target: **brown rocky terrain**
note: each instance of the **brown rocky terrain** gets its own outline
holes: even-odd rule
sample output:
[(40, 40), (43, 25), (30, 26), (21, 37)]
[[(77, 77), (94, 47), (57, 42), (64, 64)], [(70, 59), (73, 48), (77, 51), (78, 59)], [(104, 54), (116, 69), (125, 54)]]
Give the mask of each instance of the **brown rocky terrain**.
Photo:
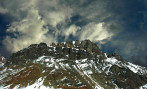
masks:
[(57, 44), (53, 43), (50, 45), (45, 44), (47, 43), (33, 44), (29, 46), (29, 47), (19, 51), (20, 52), (13, 53), (6, 63), (3, 69), (1, 69), (0, 76), (0, 80), (1, 78), (0, 84), (5, 88), (22, 88), (22, 87), (26, 88), (31, 87), (31, 89), (36, 88), (34, 89), (39, 89), (43, 87), (42, 89), (56, 89), (60, 88), (65, 89), (116, 89), (120, 88), (127, 89), (138, 89), (146, 84), (147, 84), (147, 69), (144, 67), (138, 66), (126, 61), (117, 53), (109, 54), (111, 53), (103, 53), (96, 44), (92, 42), (89, 40), (85, 40), (83, 41), (69, 41)]

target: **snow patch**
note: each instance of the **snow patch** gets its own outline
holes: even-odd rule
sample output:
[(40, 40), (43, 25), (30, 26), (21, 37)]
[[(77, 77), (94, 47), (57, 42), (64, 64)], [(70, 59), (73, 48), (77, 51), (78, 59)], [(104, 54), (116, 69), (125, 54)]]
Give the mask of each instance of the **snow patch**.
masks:
[(139, 87), (139, 89), (147, 89), (147, 84), (144, 85)]
[(116, 59), (114, 58), (108, 58), (104, 61), (106, 62), (110, 62), (108, 63), (115, 64), (120, 62)]
[(145, 67), (143, 67), (133, 64), (129, 62), (128, 61), (129, 65), (127, 65), (128, 68), (135, 73), (143, 74), (147, 74), (147, 71)]
[(71, 41), (73, 42), (73, 45), (75, 45), (75, 41)]
[(47, 56), (42, 56), (35, 60), (36, 62), (41, 61), (42, 61), (44, 57), (45, 57)]

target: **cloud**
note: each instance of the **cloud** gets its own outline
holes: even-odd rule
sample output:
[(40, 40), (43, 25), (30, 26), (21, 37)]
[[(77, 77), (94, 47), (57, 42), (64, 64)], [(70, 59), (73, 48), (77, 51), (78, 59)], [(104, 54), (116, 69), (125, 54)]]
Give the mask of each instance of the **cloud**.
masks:
[(0, 6), (0, 14), (4, 14), (8, 12), (8, 10)]
[[(7, 34), (8, 33), (12, 35), (7, 35), (3, 41), (3, 45), (4, 45), (10, 53), (15, 52), (20, 50), (34, 43), (44, 42), (49, 43), (58, 41), (57, 40), (58, 34), (59, 32), (64, 32), (63, 30), (61, 31), (58, 30), (57, 27), (58, 24), (63, 24), (64, 26), (65, 21), (70, 18), (72, 13), (72, 9), (70, 7), (60, 4), (59, 1), (51, 0), (50, 1), (46, 0), (37, 0), (39, 1), (31, 0), (32, 1), (24, 0), (20, 1), (18, 0), (14, 0), (10, 5), (9, 0), (4, 0), (6, 1), (3, 1), (5, 7), (9, 10), (6, 11), (15, 18), (13, 22), (9, 24), (11, 25), (10, 26), (7, 30)], [(67, 29), (67, 32), (63, 33), (64, 35), (68, 37), (70, 33), (71, 34), (75, 34), (76, 26), (72, 25), (73, 26), (69, 27), (69, 30)], [(68, 27), (66, 27), (62, 28), (64, 29)], [(51, 27), (47, 26), (50, 25)], [(55, 9), (50, 9), (53, 8)], [(49, 2), (51, 3), (48, 3)], [(41, 4), (43, 5), (40, 5)], [(51, 29), (52, 28), (54, 29)]]
[(77, 35), (77, 31), (81, 29), (80, 27), (73, 24), (74, 25), (69, 26), (69, 28), (68, 28), (62, 32), (62, 35), (66, 37), (65, 39), (66, 39), (70, 36), (69, 35), (73, 34), (71, 35), (76, 36)]
[(42, 13), (43, 12), (39, 12), (42, 14), (43, 18), (44, 21), (54, 27), (55, 27), (60, 23), (65, 23), (65, 20), (70, 18), (72, 16), (70, 14), (72, 13), (72, 9), (68, 8), (70, 9), (70, 12), (68, 12), (66, 11), (68, 7), (67, 8), (56, 10), (58, 11), (48, 11), (50, 12), (46, 11)]
[(9, 28), (8, 27), (7, 32), (12, 34), (14, 35), (13, 39), (11, 36), (7, 36), (4, 40), (3, 43), (6, 47), (8, 51), (13, 52), (19, 51), (20, 50), (30, 45), (30, 44), (42, 42), (51, 43), (53, 40), (54, 42), (56, 38), (54, 38), (50, 35), (46, 33), (48, 33), (48, 28), (43, 27), (47, 24), (42, 20), (41, 21), (41, 17), (39, 15), (38, 10), (32, 9), (31, 8), (28, 12), (28, 14), (26, 18), (21, 20), (20, 22), (13, 22)]
[[(119, 32), (121, 27), (117, 24), (117, 20), (112, 17), (114, 17), (112, 13), (111, 12), (107, 10), (107, 5), (110, 3), (99, 0), (92, 0), (94, 1), (86, 0), (80, 0), (76, 1), (72, 0), (71, 1), (63, 0), (23, 0), (15, 0), (9, 4), (10, 0), (5, 0), (1, 2), (4, 3), (4, 8), (8, 9), (7, 13), (14, 17), (14, 18), (7, 31), (10, 35), (7, 35), (3, 41), (3, 45), (7, 48), (8, 51), (12, 53), (20, 50), (34, 43), (46, 42), (47, 43), (56, 42), (61, 38), (57, 38), (61, 36), (66, 37), (62, 39), (62, 41), (71, 40), (77, 40), (77, 39), (82, 40), (89, 39), (96, 42), (98, 41), (102, 44), (106, 43), (109, 40)], [(76, 16), (76, 15), (81, 17), (73, 20), (72, 21), (72, 17)], [(75, 37), (76, 39), (69, 39), (71, 35)]]
[(56, 28), (57, 25), (61, 23), (66, 23), (66, 21), (68, 18), (69, 20), (72, 15), (73, 11), (74, 10), (67, 5), (61, 3), (60, 0), (38, 0), (36, 6), (38, 7), (35, 7), (39, 10), (39, 14), (43, 17), (42, 19), (47, 23)]
[(101, 42), (99, 43), (104, 44), (105, 43), (104, 40), (109, 40), (117, 33), (121, 31), (119, 30), (120, 31), (115, 31), (117, 30), (115, 26), (112, 27), (112, 24), (109, 24), (102, 22), (98, 23), (90, 23), (82, 28), (83, 29), (85, 29), (81, 31), (80, 36), (80, 40), (88, 39), (95, 42)]

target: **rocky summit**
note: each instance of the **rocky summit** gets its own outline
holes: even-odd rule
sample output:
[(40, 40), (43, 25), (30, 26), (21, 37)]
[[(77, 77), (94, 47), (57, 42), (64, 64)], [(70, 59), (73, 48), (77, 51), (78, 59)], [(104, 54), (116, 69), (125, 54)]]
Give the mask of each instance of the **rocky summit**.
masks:
[(89, 40), (85, 40), (83, 41), (72, 41), (62, 42), (57, 44), (53, 43), (49, 45), (45, 43), (35, 44), (30, 45), (29, 47), (12, 54), (3, 67), (0, 68), (0, 88), (5, 89), (147, 89), (147, 69), (144, 67), (139, 66), (126, 61), (117, 53), (109, 54), (111, 53), (105, 53), (101, 51), (97, 45)]

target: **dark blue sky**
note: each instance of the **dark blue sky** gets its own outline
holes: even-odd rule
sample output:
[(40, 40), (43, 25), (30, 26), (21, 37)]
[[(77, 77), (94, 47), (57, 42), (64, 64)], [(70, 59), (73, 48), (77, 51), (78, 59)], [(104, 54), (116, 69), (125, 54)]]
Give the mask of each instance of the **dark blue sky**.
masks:
[(36, 1), (32, 0), (14, 0), (13, 2), (10, 0), (1, 0), (0, 3), (0, 54), (6, 56), (4, 57), (9, 57), (11, 53), (15, 52), (24, 48), (31, 44), (36, 43), (45, 42), (49, 44), (52, 42), (58, 42), (70, 40), (80, 40), (89, 39), (92, 41), (97, 43), (104, 52), (112, 52), (116, 51), (120, 53), (125, 59), (132, 62), (143, 66), (147, 66), (147, 40), (146, 42), (147, 34), (147, 1), (145, 0), (87, 0), (40, 0)]

